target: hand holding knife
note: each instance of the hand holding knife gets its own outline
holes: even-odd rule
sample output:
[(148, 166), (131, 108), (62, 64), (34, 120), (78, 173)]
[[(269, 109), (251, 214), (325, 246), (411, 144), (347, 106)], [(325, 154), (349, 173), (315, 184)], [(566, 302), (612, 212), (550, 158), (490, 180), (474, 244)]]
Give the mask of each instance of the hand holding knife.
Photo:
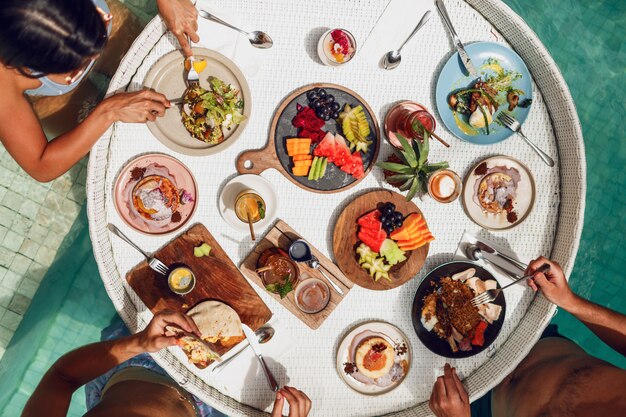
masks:
[(453, 26), (444, 4), (442, 0), (435, 0), (435, 3), (441, 17), (447, 29), (450, 33), (453, 39), (454, 44), (461, 58), (462, 63), (471, 77), (475, 78), (479, 77), (477, 72), (471, 61), (471, 60)]

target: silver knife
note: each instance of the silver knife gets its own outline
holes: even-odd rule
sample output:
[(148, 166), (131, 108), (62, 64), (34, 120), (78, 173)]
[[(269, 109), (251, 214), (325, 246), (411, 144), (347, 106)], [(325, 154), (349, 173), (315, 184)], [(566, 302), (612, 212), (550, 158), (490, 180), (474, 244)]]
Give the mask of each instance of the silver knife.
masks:
[(275, 378), (271, 372), (264, 359), (260, 351), (260, 346), (258, 342), (257, 337), (252, 330), (246, 325), (242, 323), (242, 328), (247, 340), (259, 361), (264, 372), (271, 389), (275, 392), (279, 390), (279, 386)]
[(461, 58), (462, 63), (470, 75), (474, 78), (478, 78), (478, 74), (473, 64), (453, 26), (444, 4), (442, 0), (435, 0), (435, 3), (444, 23), (451, 35), (453, 39), (454, 44)]

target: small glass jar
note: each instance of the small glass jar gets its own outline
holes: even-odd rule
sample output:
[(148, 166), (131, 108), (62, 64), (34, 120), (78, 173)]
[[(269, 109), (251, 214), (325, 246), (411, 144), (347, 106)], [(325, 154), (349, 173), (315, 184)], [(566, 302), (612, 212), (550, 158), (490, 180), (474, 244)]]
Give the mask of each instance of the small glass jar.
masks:
[(295, 297), (296, 306), (302, 311), (308, 314), (313, 314), (318, 313), (326, 308), (330, 300), (330, 288), (325, 282), (320, 279), (306, 275), (303, 275), (303, 279), (299, 281), (295, 291)]
[(428, 186), (428, 193), (433, 199), (441, 203), (449, 203), (457, 199), (461, 191), (462, 185), (460, 177), (453, 171), (448, 169), (444, 169), (435, 172), (429, 177)]
[(244, 223), (248, 223), (248, 214), (251, 218), (252, 223), (256, 223), (265, 217), (266, 206), (265, 202), (261, 196), (251, 190), (245, 190), (238, 194), (235, 200), (235, 213), (238, 219)]
[(409, 139), (418, 139), (423, 141), (424, 137), (424, 128), (432, 133), (436, 126), (436, 122), (433, 116), (427, 111), (421, 110), (411, 112), (407, 112), (399, 116), (397, 120), (397, 128), (400, 134)]
[[(336, 29), (331, 29), (324, 33), (320, 38), (317, 49), (318, 55), (323, 64), (329, 66), (340, 66), (350, 61), (354, 56), (356, 52), (356, 41), (353, 35), (345, 29), (335, 28)], [(347, 40), (348, 50), (344, 50), (346, 44), (342, 45), (343, 42), (337, 42), (338, 36), (343, 36), (341, 39)]]

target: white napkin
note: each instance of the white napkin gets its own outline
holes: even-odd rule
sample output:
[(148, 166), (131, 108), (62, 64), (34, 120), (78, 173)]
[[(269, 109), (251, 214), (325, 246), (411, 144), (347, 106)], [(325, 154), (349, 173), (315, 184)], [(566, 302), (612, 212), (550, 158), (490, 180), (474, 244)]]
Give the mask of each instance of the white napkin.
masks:
[[(468, 260), (465, 251), (466, 247), (471, 244), (475, 244), (478, 240), (492, 247), (498, 251), (513, 258), (527, 265), (528, 260), (520, 259), (512, 250), (482, 238), (479, 239), (473, 235), (465, 231), (455, 253), (454, 260)], [(481, 266), (493, 274), (494, 276), (500, 283), (505, 285), (511, 282), (511, 277), (502, 273), (499, 269), (492, 266), (489, 261), (479, 260), (477, 261), (472, 261)], [(493, 262), (508, 271), (519, 276), (523, 276), (524, 271), (505, 260), (494, 259)]]
[[(247, 78), (251, 78), (257, 73), (265, 59), (272, 53), (272, 49), (259, 49), (252, 46), (246, 36), (221, 24), (198, 17), (198, 34), (201, 40), (195, 45), (219, 52), (233, 61), (242, 71)], [(209, 0), (198, 0), (195, 7), (205, 10), (210, 13), (229, 23), (246, 31), (255, 30), (250, 28), (251, 22), (243, 22), (236, 17), (230, 15), (222, 9), (217, 10), (211, 7)]]
[[(258, 387), (262, 390), (266, 389), (267, 382), (263, 371), (251, 348), (248, 348), (217, 372), (208, 372), (211, 377), (211, 384), (225, 393), (236, 398), (240, 397), (244, 388), (248, 391), (254, 391), (253, 387)], [(280, 367), (279, 359), (296, 345), (292, 336), (278, 319), (274, 318), (267, 323), (275, 329), (275, 333), (272, 339), (264, 344), (260, 345), (260, 352), (281, 387), (285, 383), (282, 379), (284, 368)], [(235, 346), (228, 354), (222, 358), (227, 359), (239, 350), (239, 346)]]
[[(433, 0), (391, 0), (379, 18), (360, 50), (359, 55), (368, 62), (379, 65), (381, 59), (388, 51), (397, 49), (413, 30), (426, 12), (433, 9), (434, 4)], [(419, 32), (409, 43), (408, 47), (413, 43), (419, 43)], [(428, 26), (433, 24), (432, 19), (420, 30), (428, 30)]]

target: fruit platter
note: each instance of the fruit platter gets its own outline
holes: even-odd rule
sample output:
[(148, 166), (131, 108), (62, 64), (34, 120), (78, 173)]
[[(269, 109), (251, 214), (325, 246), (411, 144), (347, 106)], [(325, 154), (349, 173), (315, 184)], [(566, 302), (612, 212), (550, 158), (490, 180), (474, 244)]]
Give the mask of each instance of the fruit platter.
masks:
[(353, 200), (342, 212), (335, 226), (333, 242), (333, 249), (337, 263), (346, 276), (359, 286), (374, 290), (385, 290), (397, 287), (412, 279), (422, 267), (428, 253), (429, 243), (435, 238), (428, 228), (425, 217), (414, 203), (406, 201), (402, 195), (386, 190), (377, 190), (362, 195)]
[[(270, 138), (267, 147), (261, 150), (244, 152), (239, 158), (237, 166), (240, 173), (259, 173), (268, 168), (276, 168), (299, 187), (316, 192), (336, 192), (344, 190), (355, 185), (367, 175), (376, 161), (380, 144), (378, 123), (373, 112), (367, 103), (356, 93), (342, 86), (331, 84), (311, 84), (298, 89), (285, 99), (276, 112), (270, 128)], [(250, 162), (252, 167), (246, 167), (245, 162)]]

